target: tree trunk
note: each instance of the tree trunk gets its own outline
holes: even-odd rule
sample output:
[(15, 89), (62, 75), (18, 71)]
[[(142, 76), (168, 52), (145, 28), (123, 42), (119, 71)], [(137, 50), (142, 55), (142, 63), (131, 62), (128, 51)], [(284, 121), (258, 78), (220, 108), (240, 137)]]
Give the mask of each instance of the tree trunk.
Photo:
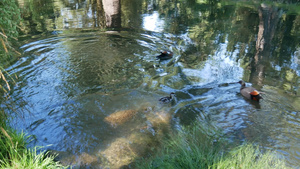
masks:
[(271, 53), (271, 48), (272, 40), (274, 36), (275, 30), (278, 23), (279, 17), (279, 12), (274, 7), (270, 7), (264, 4), (262, 4), (259, 8), (258, 12), (259, 16), (259, 23), (258, 28), (259, 28), (257, 36), (256, 47), (256, 53), (254, 57), (255, 64), (254, 62), (253, 66), (253, 70), (250, 77), (250, 82), (254, 82), (260, 86), (264, 85), (263, 84), (265, 67), (267, 63), (269, 57), (272, 52)]
[(102, 0), (103, 4), (103, 8), (105, 13), (106, 22), (106, 26), (110, 28), (120, 28), (121, 26), (121, 7), (120, 0)]

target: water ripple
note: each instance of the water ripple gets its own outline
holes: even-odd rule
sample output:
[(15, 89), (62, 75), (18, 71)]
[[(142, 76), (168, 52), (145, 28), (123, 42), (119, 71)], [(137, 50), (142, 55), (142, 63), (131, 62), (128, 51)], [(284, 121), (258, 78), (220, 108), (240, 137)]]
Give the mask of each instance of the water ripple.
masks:
[[(190, 54), (185, 50), (187, 45), (192, 45), (187, 35), (178, 36), (156, 32), (144, 32), (140, 34), (124, 31), (118, 32), (91, 32), (71, 33), (62, 37), (58, 36), (35, 41), (23, 46), (24, 56), (8, 69), (10, 73), (18, 75), (17, 83), (11, 96), (14, 101), (22, 103), (19, 109), (29, 109), (24, 115), (24, 121), (15, 119), (16, 127), (27, 129), (29, 133), (36, 136), (38, 145), (51, 145), (50, 149), (78, 155), (91, 151), (95, 156), (99, 156), (99, 151), (106, 150), (119, 138), (127, 138), (134, 133), (149, 135), (153, 138), (162, 136), (163, 131), (171, 129), (169, 120), (172, 119), (181, 124), (188, 125), (199, 119), (213, 121), (223, 128), (225, 133), (232, 135), (232, 139), (247, 140), (259, 138), (263, 145), (268, 148), (275, 142), (282, 153), (289, 155), (289, 149), (294, 148), (293, 144), (298, 144), (300, 140), (293, 135), (299, 135), (299, 127), (298, 112), (290, 111), (296, 107), (293, 101), (284, 99), (287, 97), (274, 97), (276, 90), (270, 90), (268, 86), (263, 86), (264, 98), (259, 106), (247, 100), (239, 93), (240, 85), (236, 83), (243, 75), (243, 70), (237, 60), (237, 50), (230, 54), (226, 53), (226, 44), (221, 44), (218, 50), (210, 56), (205, 56), (198, 52)], [(129, 119), (120, 126), (111, 125), (104, 120), (108, 115), (126, 110), (137, 113), (132, 117), (124, 117)], [(155, 57), (161, 50), (170, 50), (174, 52), (174, 58), (161, 62), (157, 61)], [(161, 97), (166, 96), (175, 91), (176, 97), (170, 105), (160, 105), (157, 100)], [(294, 160), (299, 159), (299, 151), (295, 148)], [(285, 143), (285, 138), (289, 138), (289, 144)], [(293, 128), (284, 128), (288, 126)]]

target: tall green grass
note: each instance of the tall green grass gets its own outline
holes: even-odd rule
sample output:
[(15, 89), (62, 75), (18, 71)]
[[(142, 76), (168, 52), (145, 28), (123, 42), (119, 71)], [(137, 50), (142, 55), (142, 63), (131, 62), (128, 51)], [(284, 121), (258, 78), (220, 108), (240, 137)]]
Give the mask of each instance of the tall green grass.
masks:
[(244, 144), (232, 150), (222, 158), (215, 162), (211, 168), (216, 169), (225, 169), (232, 168), (237, 169), (235, 168), (244, 169), (283, 169), (288, 168), (285, 164), (285, 162), (276, 157), (274, 152), (270, 151), (264, 152), (266, 153), (262, 153), (258, 147), (251, 144)]
[(37, 147), (30, 149), (25, 148), (30, 137), (25, 135), (24, 133), (20, 133), (20, 134), (8, 127), (2, 122), (0, 129), (1, 129), (0, 134), (0, 168), (7, 169), (11, 168), (16, 169), (16, 168), (21, 169), (37, 169), (60, 168), (65, 168), (61, 165), (59, 163), (54, 161), (55, 155), (50, 155), (44, 152), (37, 153), (38, 149)]
[(222, 135), (221, 130), (210, 124), (206, 123), (198, 123), (191, 127), (185, 128), (177, 133), (172, 135), (169, 139), (165, 140), (162, 149), (158, 153), (147, 159), (141, 159), (136, 164), (136, 168), (143, 169), (152, 169), (156, 168), (169, 169), (260, 169), (271, 168), (283, 169), (288, 168), (283, 160), (279, 160), (272, 151), (268, 151), (263, 154), (258, 147), (251, 144), (244, 144), (235, 148), (230, 148), (233, 146)]

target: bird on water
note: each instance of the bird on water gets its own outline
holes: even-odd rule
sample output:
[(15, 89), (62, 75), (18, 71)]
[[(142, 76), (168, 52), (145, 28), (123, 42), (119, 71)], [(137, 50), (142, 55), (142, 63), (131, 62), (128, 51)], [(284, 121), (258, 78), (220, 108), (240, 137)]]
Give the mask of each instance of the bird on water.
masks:
[(237, 82), (241, 84), (240, 92), (242, 95), (248, 99), (253, 100), (259, 102), (260, 98), (261, 100), (262, 98), (260, 95), (260, 94), (255, 88), (251, 87), (246, 87), (246, 85), (244, 81), (240, 80), (241, 81)]
[(158, 100), (162, 103), (167, 103), (171, 102), (175, 95), (175, 93), (173, 92), (169, 94), (171, 95), (169, 96), (163, 97)]
[(173, 56), (173, 52), (168, 51), (165, 51), (161, 52), (161, 54), (155, 57), (158, 59), (161, 60), (167, 60), (172, 58)]

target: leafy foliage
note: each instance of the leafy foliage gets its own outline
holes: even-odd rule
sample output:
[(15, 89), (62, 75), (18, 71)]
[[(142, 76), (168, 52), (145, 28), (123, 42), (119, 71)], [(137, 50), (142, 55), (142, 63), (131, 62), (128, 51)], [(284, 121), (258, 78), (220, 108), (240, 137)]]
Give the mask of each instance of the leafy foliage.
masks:
[[(3, 64), (5, 60), (9, 58), (9, 56), (13, 53), (19, 53), (12, 47), (11, 43), (14, 39), (15, 41), (18, 36), (18, 26), (20, 23), (22, 19), (21, 18), (20, 10), (17, 5), (15, 1), (16, 0), (1, 0), (0, 3), (0, 43), (1, 41), (0, 48), (0, 64)], [(0, 66), (4, 66), (2, 65), (0, 65)]]
[(15, 50), (12, 46), (12, 42), (16, 40), (17, 40), (18, 34), (18, 26), (20, 23), (22, 19), (21, 18), (20, 10), (17, 5), (15, 1), (16, 0), (1, 0), (0, 3), (0, 92), (6, 92), (10, 89), (7, 78), (5, 76), (7, 75), (2, 67), (4, 66), (6, 62), (8, 62), (11, 57), (14, 54), (21, 54)]

